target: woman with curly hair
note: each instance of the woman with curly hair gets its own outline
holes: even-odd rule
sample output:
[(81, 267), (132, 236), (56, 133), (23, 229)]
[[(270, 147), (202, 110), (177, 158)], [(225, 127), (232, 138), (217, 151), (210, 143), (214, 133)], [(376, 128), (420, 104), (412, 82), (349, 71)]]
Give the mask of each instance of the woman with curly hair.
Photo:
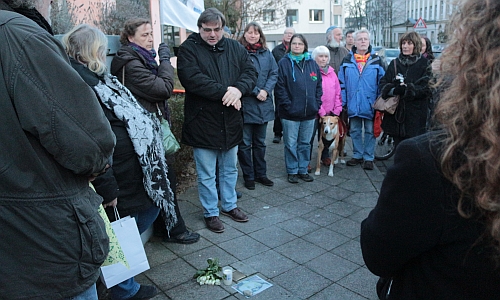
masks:
[(382, 277), (377, 286), (380, 299), (500, 299), (500, 79), (500, 0), (469, 0), (462, 2), (449, 27), (454, 29), (449, 46), (441, 59), (443, 78), (450, 78), (447, 88), (443, 90), (435, 112), (438, 130), (401, 142), (396, 151), (393, 167), (389, 169), (382, 185), (377, 205), (361, 224), (361, 246), (365, 264), (375, 274)]

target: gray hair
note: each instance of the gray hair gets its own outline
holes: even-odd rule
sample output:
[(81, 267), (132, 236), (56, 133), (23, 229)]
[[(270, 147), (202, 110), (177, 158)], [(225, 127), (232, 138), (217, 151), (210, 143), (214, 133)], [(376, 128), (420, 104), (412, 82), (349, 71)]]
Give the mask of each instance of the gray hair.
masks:
[(294, 27), (286, 27), (284, 31), (284, 35), (285, 34), (287, 30), (292, 29), (295, 35), (296, 31)]
[(357, 36), (357, 35), (361, 33), (365, 33), (369, 35), (368, 36), (369, 41), (371, 40), (371, 36), (369, 31), (366, 29), (362, 29), (358, 30), (353, 33), (353, 37), (356, 42)]
[(326, 46), (321, 45), (321, 46), (316, 47), (313, 51), (311, 57), (315, 60), (317, 55), (323, 54), (327, 54), (328, 56), (328, 62), (326, 63), (329, 63), (331, 58), (330, 56), (330, 52)]

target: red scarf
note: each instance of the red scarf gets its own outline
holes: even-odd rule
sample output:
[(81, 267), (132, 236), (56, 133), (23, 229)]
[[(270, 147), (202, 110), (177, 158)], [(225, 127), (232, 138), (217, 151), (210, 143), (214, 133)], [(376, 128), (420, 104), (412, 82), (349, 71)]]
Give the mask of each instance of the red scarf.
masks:
[(262, 44), (260, 43), (254, 43), (256, 44), (251, 45), (253, 44), (247, 44), (246, 48), (249, 53), (251, 52), (252, 53), (256, 53), (257, 51), (258, 50), (262, 48)]

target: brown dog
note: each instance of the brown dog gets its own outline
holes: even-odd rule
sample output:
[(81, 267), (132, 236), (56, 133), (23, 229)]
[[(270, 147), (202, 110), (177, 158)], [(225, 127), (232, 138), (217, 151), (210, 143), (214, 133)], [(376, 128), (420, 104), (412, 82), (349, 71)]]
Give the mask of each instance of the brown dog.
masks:
[(330, 163), (329, 169), (328, 176), (333, 176), (333, 170), (334, 164), (333, 162), (338, 163), (339, 152), (340, 154), (342, 163), (346, 163), (343, 159), (344, 153), (343, 149), (345, 144), (344, 139), (345, 127), (341, 121), (338, 116), (325, 116), (321, 118), (321, 131), (320, 129), (321, 136), (318, 143), (318, 154), (315, 175), (320, 175), (321, 159), (321, 154), (325, 146), (329, 148), (330, 156), (333, 163)]

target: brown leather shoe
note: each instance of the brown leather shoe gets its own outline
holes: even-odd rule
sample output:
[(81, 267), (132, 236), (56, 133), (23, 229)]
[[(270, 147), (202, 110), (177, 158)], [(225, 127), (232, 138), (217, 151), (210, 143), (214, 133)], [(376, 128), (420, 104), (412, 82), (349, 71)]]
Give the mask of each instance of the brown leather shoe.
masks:
[(221, 214), (225, 215), (231, 218), (235, 221), (240, 222), (246, 222), (248, 221), (248, 217), (238, 208), (235, 208), (227, 212), (220, 210)]
[(220, 220), (218, 216), (213, 216), (211, 217), (205, 218), (204, 217), (207, 228), (212, 231), (217, 233), (221, 233), (224, 231), (224, 227), (221, 220)]
[(346, 165), (349, 166), (355, 166), (359, 164), (363, 163), (363, 159), (359, 159), (353, 158), (348, 161), (347, 161)]
[(363, 169), (368, 170), (373, 170), (374, 168), (373, 162), (371, 161), (365, 161), (363, 164)]

